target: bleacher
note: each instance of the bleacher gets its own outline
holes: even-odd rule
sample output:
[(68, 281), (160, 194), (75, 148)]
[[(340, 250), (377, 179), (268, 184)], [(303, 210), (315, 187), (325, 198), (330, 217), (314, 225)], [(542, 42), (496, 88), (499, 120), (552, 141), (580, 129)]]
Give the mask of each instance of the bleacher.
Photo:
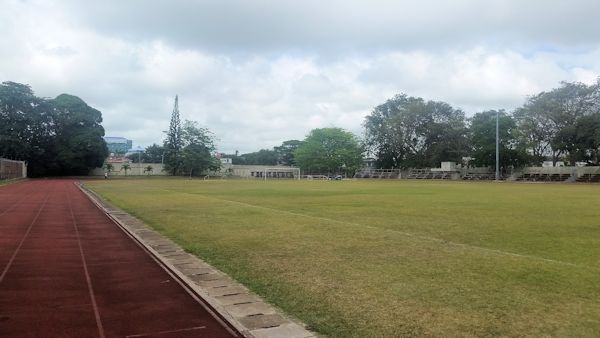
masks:
[(552, 173), (534, 172), (529, 173), (524, 173), (516, 178), (516, 181), (540, 182), (563, 182), (570, 178), (572, 174), (562, 173)]
[(407, 179), (430, 179), (432, 176), (432, 172), (428, 169), (411, 169), (408, 174)]
[[(472, 172), (468, 172), (462, 176), (463, 181), (464, 180), (495, 180), (495, 173), (484, 173)], [(504, 177), (500, 177), (501, 180)]]
[(354, 176), (354, 178), (358, 178), (385, 179), (395, 179), (399, 178), (401, 172), (397, 169), (364, 169), (357, 172)]
[(592, 174), (588, 173), (582, 175), (576, 179), (576, 182), (589, 183), (596, 183), (600, 182), (600, 174), (596, 173), (597, 174)]
[[(385, 179), (394, 178), (400, 178), (418, 180), (445, 180), (460, 179), (466, 181), (490, 181), (495, 180), (495, 174), (493, 168), (485, 167), (464, 168), (460, 167), (454, 167), (443, 161), (441, 168), (426, 168), (412, 169), (407, 172), (400, 175), (400, 170), (396, 169), (372, 169), (366, 168), (356, 173), (353, 178)], [(499, 180), (505, 180), (527, 182), (571, 182), (594, 183), (600, 183), (600, 166), (569, 167), (562, 166), (560, 167), (529, 167), (512, 169), (508, 170), (513, 174), (505, 174), (500, 176)]]
[(407, 179), (437, 179), (448, 180), (452, 178), (452, 172), (440, 171), (433, 171), (430, 169), (411, 169), (408, 174)]

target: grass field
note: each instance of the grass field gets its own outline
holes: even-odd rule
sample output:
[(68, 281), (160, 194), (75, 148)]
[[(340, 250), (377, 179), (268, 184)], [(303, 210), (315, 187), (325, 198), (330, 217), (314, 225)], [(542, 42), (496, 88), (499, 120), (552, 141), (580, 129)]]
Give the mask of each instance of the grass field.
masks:
[(307, 324), (318, 333), (332, 337), (458, 336), (600, 336), (600, 185), (479, 183), (403, 181), (209, 181), (174, 179), (92, 181), (85, 183), (113, 203), (121, 207), (244, 284), (257, 293)]

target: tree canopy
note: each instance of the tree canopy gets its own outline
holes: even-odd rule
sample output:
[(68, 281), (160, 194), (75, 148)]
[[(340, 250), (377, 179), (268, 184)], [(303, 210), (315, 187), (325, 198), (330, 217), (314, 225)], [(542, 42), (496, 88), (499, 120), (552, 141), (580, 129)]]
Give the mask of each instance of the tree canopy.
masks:
[(13, 82), (3, 82), (0, 86), (0, 156), (28, 161), (28, 174), (33, 177), (53, 175), (86, 175), (90, 169), (101, 166), (108, 153), (103, 137), (102, 116), (99, 111), (89, 106), (78, 97), (66, 94), (59, 95), (54, 99), (37, 98), (29, 86)]
[(206, 128), (200, 127), (197, 122), (186, 120), (183, 125), (182, 132), (183, 147), (182, 154), (182, 172), (190, 176), (199, 175), (210, 170), (217, 170), (220, 166), (220, 160), (212, 155), (215, 149), (214, 142), (214, 135)]
[(370, 115), (366, 117), (364, 124), (366, 135), (366, 144), (370, 151), (376, 155), (378, 167), (390, 168), (427, 167), (437, 166), (442, 161), (459, 161), (466, 153), (467, 146), (466, 135), (467, 131), (465, 121), (464, 113), (444, 102), (430, 101), (401, 94), (374, 108)]
[(149, 146), (140, 154), (135, 153), (127, 156), (127, 158), (134, 162), (140, 161), (143, 163), (162, 163), (164, 159), (163, 157), (166, 149), (162, 146), (156, 144), (152, 144), (154, 145)]
[(519, 144), (516, 135), (517, 131), (514, 119), (502, 110), (499, 111), (491, 110), (475, 114), (471, 119), (470, 133), (470, 137), (472, 164), (476, 166), (495, 166), (496, 142), (496, 117), (498, 116), (500, 167), (505, 168), (510, 166), (517, 167), (524, 165), (528, 163), (528, 156), (524, 149)]
[(298, 146), (294, 153), (295, 161), (307, 173), (336, 174), (347, 172), (352, 173), (362, 166), (362, 157), (363, 149), (357, 137), (353, 134), (340, 128), (323, 128), (319, 129), (313, 129), (306, 138), (303, 143)]
[[(475, 166), (495, 166), (495, 121), (496, 111), (485, 111), (477, 113), (468, 120), (462, 111), (442, 102), (426, 100), (401, 94), (376, 107), (365, 119), (364, 123), (367, 149), (377, 158), (377, 166), (384, 168), (436, 167), (443, 161), (460, 161), (465, 157), (471, 157)], [(539, 165), (544, 160), (564, 160), (573, 164), (582, 161), (592, 164), (599, 164), (596, 126), (600, 118), (600, 80), (592, 85), (562, 82), (559, 88), (533, 95), (526, 100), (525, 104), (510, 113), (500, 109), (500, 148), (501, 166)]]
[(262, 149), (256, 152), (243, 154), (232, 160), (233, 164), (258, 165), (278, 165), (278, 154), (274, 150)]
[(284, 165), (292, 166), (296, 165), (296, 161), (294, 156), (296, 149), (304, 142), (297, 140), (286, 140), (279, 146), (274, 147), (274, 150), (277, 155), (278, 161), (279, 164)]
[(520, 134), (521, 141), (539, 162), (547, 157), (555, 162), (563, 157), (572, 163), (586, 159), (584, 155), (592, 149), (578, 149), (574, 142), (575, 128), (580, 120), (587, 116), (595, 116), (600, 114), (600, 81), (590, 86), (580, 83), (571, 83), (563, 82), (560, 87), (547, 92), (543, 92), (528, 98), (525, 104), (514, 112)]

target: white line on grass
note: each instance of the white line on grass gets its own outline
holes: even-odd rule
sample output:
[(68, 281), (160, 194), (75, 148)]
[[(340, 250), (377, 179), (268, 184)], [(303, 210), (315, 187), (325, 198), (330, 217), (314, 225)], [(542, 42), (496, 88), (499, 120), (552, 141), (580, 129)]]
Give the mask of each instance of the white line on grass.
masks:
[(516, 253), (467, 244), (450, 241), (433, 237), (420, 235), (412, 233), (391, 229), (382, 228), (363, 224), (337, 220), (324, 217), (305, 214), (284, 210), (267, 207), (258, 205), (215, 197), (197, 193), (177, 191), (176, 190), (162, 189), (162, 190), (174, 193), (183, 193), (234, 204), (277, 212), (285, 214), (322, 220), (330, 222), (349, 225), (400, 234), (405, 236), (433, 242), (482, 251), (491, 253), (529, 259), (537, 260), (549, 263), (553, 263), (573, 267), (597, 271), (600, 271), (600, 268), (557, 260), (530, 255)]

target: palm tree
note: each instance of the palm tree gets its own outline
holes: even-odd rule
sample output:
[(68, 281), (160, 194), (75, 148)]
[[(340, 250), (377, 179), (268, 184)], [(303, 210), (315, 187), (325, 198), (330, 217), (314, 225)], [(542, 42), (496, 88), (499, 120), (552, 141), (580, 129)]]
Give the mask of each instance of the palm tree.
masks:
[(114, 170), (114, 166), (110, 163), (106, 163), (104, 167), (105, 167), (106, 172), (105, 175), (105, 180), (109, 176), (112, 170)]
[(153, 167), (150, 165), (148, 165), (148, 166), (144, 168), (144, 172), (147, 172), (148, 173), (148, 177), (151, 173), (152, 171), (153, 173)]
[(131, 167), (129, 164), (124, 164), (121, 166), (121, 170), (122, 168), (125, 172), (125, 176), (127, 176), (127, 171), (132, 168)]

